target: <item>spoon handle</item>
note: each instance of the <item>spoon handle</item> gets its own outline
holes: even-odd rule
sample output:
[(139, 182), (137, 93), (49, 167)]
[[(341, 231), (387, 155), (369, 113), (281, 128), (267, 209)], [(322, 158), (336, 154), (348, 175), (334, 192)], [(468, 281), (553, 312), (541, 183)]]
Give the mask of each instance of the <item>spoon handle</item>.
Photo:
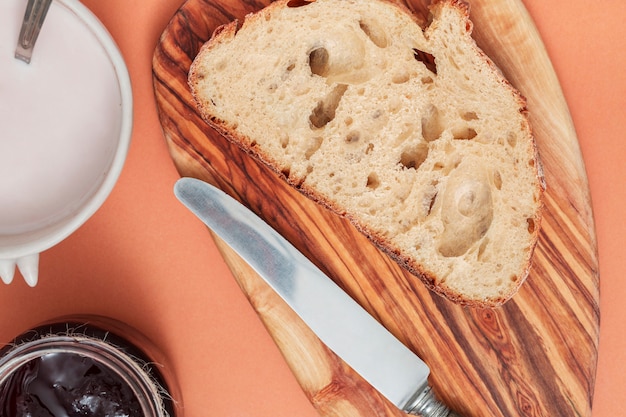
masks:
[(15, 54), (15, 58), (19, 59), (27, 63), (30, 63), (34, 46), (47, 13), (52, 0), (28, 0), (27, 6), (22, 24)]

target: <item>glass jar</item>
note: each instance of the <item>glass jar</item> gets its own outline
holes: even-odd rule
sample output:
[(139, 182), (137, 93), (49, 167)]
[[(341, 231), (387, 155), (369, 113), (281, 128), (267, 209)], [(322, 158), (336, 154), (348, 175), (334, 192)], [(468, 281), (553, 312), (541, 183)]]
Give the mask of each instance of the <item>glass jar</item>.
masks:
[(55, 320), (38, 326), (24, 333), (0, 350), (0, 417), (71, 417), (78, 416), (101, 417), (181, 417), (180, 406), (176, 400), (179, 394), (171, 371), (164, 363), (164, 357), (148, 339), (137, 331), (118, 321), (98, 316), (83, 316)]

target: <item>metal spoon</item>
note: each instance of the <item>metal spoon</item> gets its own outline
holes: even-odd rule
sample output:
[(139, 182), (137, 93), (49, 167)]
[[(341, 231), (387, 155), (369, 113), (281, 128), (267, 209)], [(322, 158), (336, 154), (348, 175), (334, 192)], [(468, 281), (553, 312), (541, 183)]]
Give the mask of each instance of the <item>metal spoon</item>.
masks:
[(30, 63), (34, 46), (47, 13), (52, 0), (28, 0), (27, 6), (22, 24), (15, 54), (15, 58), (19, 59), (27, 63)]

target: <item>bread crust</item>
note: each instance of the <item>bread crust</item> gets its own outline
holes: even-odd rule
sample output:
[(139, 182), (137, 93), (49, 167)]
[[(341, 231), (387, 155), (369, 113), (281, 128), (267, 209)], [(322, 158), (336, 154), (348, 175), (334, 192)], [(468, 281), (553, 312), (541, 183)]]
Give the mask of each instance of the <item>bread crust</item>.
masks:
[[(520, 115), (520, 131), (526, 136), (522, 139), (529, 142), (529, 159), (533, 165), (534, 177), (532, 193), (537, 207), (529, 219), (528, 236), (525, 241), (529, 245), (524, 249), (525, 259), (505, 291), (493, 296), (478, 298), (469, 296), (448, 286), (441, 277), (424, 267), (423, 263), (410, 256), (386, 236), (333, 198), (319, 192), (315, 186), (311, 186), (300, 177), (289, 175), (282, 161), (270, 152), (257, 145), (256, 140), (239, 132), (238, 121), (228, 121), (216, 115), (211, 104), (198, 86), (206, 75), (202, 60), (195, 59), (189, 73), (189, 83), (199, 110), (205, 121), (230, 141), (250, 155), (264, 164), (307, 197), (341, 216), (346, 218), (378, 247), (402, 267), (417, 277), (432, 291), (456, 303), (479, 307), (493, 307), (501, 305), (512, 297), (526, 279), (531, 267), (532, 255), (538, 239), (542, 214), (542, 198), (545, 188), (545, 182), (536, 144), (533, 138), (525, 97), (504, 77), (499, 69), (487, 55), (472, 41), (472, 47), (475, 54), (483, 60), (484, 66), (513, 97)], [(240, 28), (244, 25), (262, 24), (270, 20), (273, 10), (286, 7), (290, 0), (278, 0), (259, 12), (247, 16), (241, 26), (239, 21), (234, 21), (217, 28), (209, 41), (203, 45), (198, 56), (204, 56), (213, 49), (221, 47), (235, 38)], [(462, 15), (463, 29), (469, 37), (473, 30), (469, 4), (462, 0), (438, 0), (429, 8), (435, 17), (429, 26), (422, 28), (427, 39), (437, 30), (438, 21), (437, 17), (444, 10), (454, 10)], [(407, 14), (418, 26), (421, 21), (404, 6), (389, 0), (381, 0)]]

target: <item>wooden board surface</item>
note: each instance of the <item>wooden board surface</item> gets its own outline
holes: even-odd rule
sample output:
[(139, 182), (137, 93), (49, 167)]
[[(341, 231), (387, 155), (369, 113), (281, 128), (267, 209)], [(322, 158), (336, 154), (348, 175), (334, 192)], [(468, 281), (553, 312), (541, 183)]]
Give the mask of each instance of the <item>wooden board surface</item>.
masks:
[[(265, 2), (233, 0), (187, 0), (171, 20), (158, 43), (153, 58), (153, 80), (159, 116), (171, 156), (180, 174), (212, 182), (244, 203), (287, 238), (432, 368), (431, 383), (442, 400), (465, 416), (590, 416), (597, 360), (599, 325), (599, 280), (596, 241), (587, 180), (574, 128), (555, 73), (532, 21), (520, 0), (471, 0), (471, 18), (474, 23), (474, 38), (526, 98), (545, 171), (547, 186), (544, 218), (530, 276), (513, 300), (496, 309), (477, 309), (458, 306), (428, 291), (418, 281), (375, 248), (346, 221), (305, 198), (208, 127), (198, 115), (186, 82), (187, 72), (196, 53), (218, 25), (261, 8)], [(328, 350), (251, 270), (218, 240), (218, 245), (243, 290), (277, 344), (301, 386), (321, 416), (404, 416)], [(417, 0), (408, 4), (415, 13), (424, 13), (425, 6)]]

